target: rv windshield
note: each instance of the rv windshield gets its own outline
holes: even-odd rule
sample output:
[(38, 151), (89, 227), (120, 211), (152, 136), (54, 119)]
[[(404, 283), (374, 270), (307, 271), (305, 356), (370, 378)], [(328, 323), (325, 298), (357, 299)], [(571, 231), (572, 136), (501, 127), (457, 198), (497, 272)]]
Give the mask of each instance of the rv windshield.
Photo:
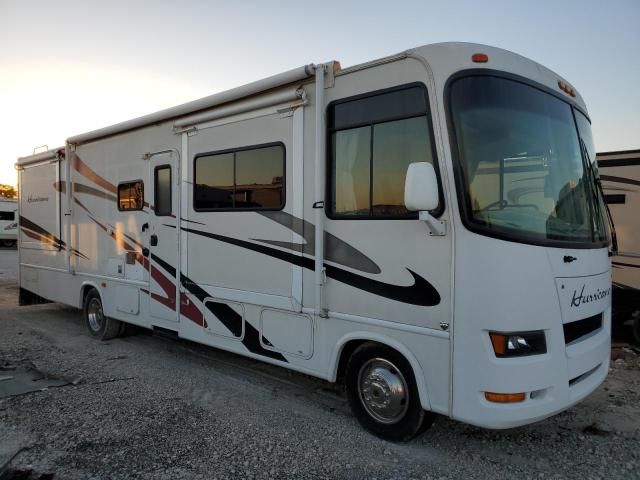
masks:
[(592, 148), (590, 125), (586, 118), (561, 99), (521, 82), (493, 76), (468, 76), (454, 81), (451, 87), (451, 111), (457, 147), (459, 167), (459, 187), (462, 191), (465, 221), (472, 230), (518, 241), (542, 244), (559, 243), (602, 245), (607, 238), (602, 216), (601, 202), (594, 179), (594, 169), (586, 165), (581, 142)]

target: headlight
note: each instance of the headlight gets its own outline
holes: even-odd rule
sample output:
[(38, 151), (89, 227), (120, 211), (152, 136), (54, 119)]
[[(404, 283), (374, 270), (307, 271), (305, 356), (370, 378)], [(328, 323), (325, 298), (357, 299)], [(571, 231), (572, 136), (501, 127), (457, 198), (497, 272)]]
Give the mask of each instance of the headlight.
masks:
[(535, 331), (533, 332), (518, 332), (514, 333), (494, 332), (489, 332), (495, 355), (500, 358), (541, 354), (547, 353), (545, 336), (543, 331)]

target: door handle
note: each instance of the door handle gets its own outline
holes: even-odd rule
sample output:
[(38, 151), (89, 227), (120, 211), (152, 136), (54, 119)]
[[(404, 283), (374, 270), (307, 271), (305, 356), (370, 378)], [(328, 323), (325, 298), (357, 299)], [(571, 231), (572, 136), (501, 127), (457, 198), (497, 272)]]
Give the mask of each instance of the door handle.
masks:
[(149, 228), (149, 224), (148, 223), (144, 223), (141, 228), (141, 231), (144, 232)]
[(152, 234), (150, 237), (150, 245), (153, 246), (157, 246), (158, 242), (158, 238), (156, 234)]

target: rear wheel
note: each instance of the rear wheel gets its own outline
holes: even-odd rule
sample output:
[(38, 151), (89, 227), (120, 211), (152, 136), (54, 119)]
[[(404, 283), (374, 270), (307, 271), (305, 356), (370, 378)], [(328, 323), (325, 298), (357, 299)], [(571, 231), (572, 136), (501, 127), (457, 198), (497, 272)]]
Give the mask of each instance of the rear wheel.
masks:
[(391, 348), (375, 343), (365, 343), (356, 349), (349, 360), (346, 371), (346, 387), (349, 403), (357, 419), (367, 430), (384, 439), (394, 441), (407, 441), (425, 430), (433, 423), (434, 414), (424, 411), (420, 403), (417, 387), (411, 366), (403, 356)]
[(104, 315), (102, 303), (99, 293), (95, 289), (91, 289), (86, 295), (84, 305), (84, 315), (86, 324), (91, 335), (102, 340), (108, 340), (117, 337), (120, 332), (122, 322), (109, 318)]
[(640, 345), (640, 311), (636, 311), (638, 312), (635, 312), (632, 324), (632, 331), (633, 339), (635, 340), (636, 344)]

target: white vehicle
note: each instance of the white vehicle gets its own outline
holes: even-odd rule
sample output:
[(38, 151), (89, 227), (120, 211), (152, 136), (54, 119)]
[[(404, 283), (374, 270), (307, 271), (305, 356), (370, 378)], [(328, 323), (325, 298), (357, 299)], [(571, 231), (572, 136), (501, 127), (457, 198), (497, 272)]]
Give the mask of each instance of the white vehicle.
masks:
[(173, 332), (178, 336), (326, 379), (343, 381), (355, 416), (367, 429), (384, 438), (405, 440), (429, 426), (435, 413), (488, 428), (506, 428), (534, 422), (566, 409), (592, 392), (606, 377), (609, 362), (611, 273), (605, 220), (596, 188), (590, 125), (584, 101), (564, 79), (539, 64), (508, 51), (474, 44), (449, 43), (426, 46), (344, 69), (336, 62), (308, 65), (216, 95), (68, 139), (65, 147), (18, 160), (20, 183), (20, 282), (22, 303), (45, 299), (83, 308), (90, 333), (104, 339), (118, 335), (122, 322)]
[(18, 231), (16, 213), (18, 209), (18, 205), (16, 200), (2, 198), (0, 201), (0, 244), (7, 247), (12, 247), (16, 245)]
[(636, 341), (640, 342), (640, 216), (635, 208), (640, 205), (640, 150), (629, 150), (625, 151), (597, 153), (597, 160), (605, 195), (605, 200), (611, 210), (618, 234), (618, 239), (620, 251), (612, 258), (613, 274), (613, 315), (614, 321), (624, 322), (633, 318), (633, 333)]

